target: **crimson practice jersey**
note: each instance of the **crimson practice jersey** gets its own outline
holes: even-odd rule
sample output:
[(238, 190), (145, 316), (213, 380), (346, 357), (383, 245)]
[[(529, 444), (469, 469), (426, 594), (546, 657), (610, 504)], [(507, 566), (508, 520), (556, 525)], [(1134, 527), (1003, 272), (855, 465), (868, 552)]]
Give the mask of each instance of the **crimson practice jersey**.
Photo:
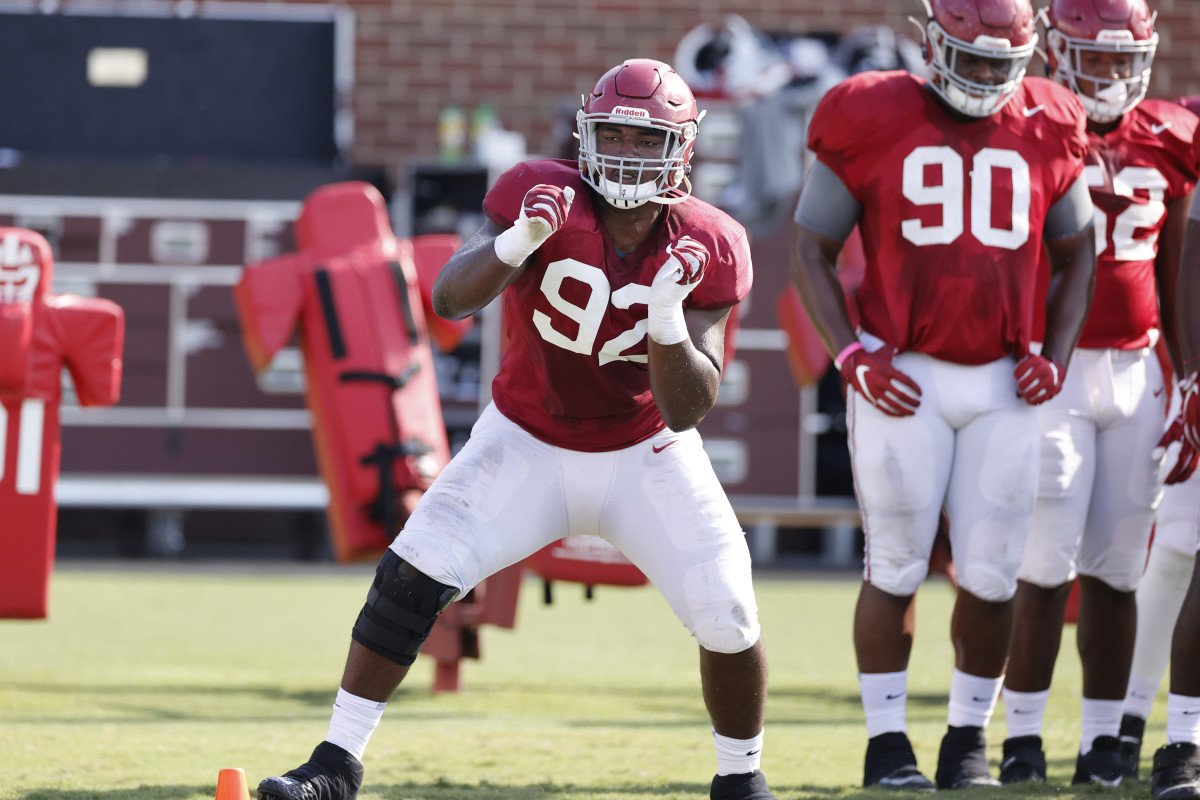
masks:
[(525, 193), (537, 183), (574, 188), (576, 197), (564, 226), (531, 255), (520, 278), (506, 289), (503, 309), (508, 343), (491, 393), (498, 409), (533, 435), (549, 443), (574, 450), (597, 452), (619, 449), (649, 438), (664, 427), (650, 389), (647, 365), (647, 305), (652, 280), (667, 259), (666, 246), (686, 235), (704, 244), (711, 256), (704, 278), (684, 302), (685, 308), (720, 309), (734, 306), (748, 293), (752, 280), (751, 256), (743, 227), (721, 211), (693, 197), (666, 207), (657, 232), (634, 252), (623, 255), (615, 249), (593, 205), (604, 202), (582, 180), (574, 160), (539, 160), (522, 163), (502, 174), (484, 198), (483, 210), (493, 222), (508, 228), (518, 218)]
[[(1159, 236), (1166, 221), (1166, 204), (1191, 192), (1200, 173), (1200, 141), (1194, 137), (1200, 119), (1181, 106), (1161, 100), (1145, 100), (1121, 118), (1116, 127), (1106, 134), (1088, 133), (1089, 148), (1084, 171), (1096, 211), (1095, 224), (1097, 263), (1095, 292), (1090, 312), (1078, 344), (1081, 348), (1108, 349), (1134, 349), (1150, 346), (1150, 331), (1159, 325), (1155, 270)], [(1048, 267), (1043, 261), (1038, 298), (1043, 297), (1048, 281)], [(1038, 339), (1044, 322), (1044, 306), (1034, 306), (1038, 314)]]
[(993, 116), (964, 122), (948, 113), (922, 79), (903, 71), (859, 73), (839, 83), (821, 99), (809, 129), (809, 148), (836, 173), (863, 208), (859, 223), (868, 263), (856, 299), (862, 327), (901, 351), (917, 351), (954, 363), (976, 365), (1026, 351), (1033, 330), (1032, 310), (1044, 220), (1048, 209), (1064, 195), (1081, 174), (1086, 144), (1082, 106), (1068, 90), (1041, 78), (1026, 78), (1009, 102)]

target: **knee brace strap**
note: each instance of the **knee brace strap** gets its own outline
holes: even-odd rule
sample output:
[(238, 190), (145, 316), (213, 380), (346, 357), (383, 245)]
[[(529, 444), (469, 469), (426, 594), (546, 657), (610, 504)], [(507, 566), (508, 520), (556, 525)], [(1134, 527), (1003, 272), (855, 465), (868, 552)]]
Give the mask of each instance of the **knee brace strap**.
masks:
[(402, 665), (411, 665), (430, 632), (437, 617), (458, 594), (458, 590), (428, 577), (389, 549), (380, 561), (372, 586), (352, 632), (353, 639), (374, 652)]

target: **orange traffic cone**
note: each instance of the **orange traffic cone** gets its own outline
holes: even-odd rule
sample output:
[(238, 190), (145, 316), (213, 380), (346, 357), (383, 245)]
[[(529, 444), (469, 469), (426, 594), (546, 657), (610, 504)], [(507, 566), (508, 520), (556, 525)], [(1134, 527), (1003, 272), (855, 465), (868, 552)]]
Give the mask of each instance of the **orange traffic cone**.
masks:
[(228, 768), (220, 770), (215, 800), (250, 800), (245, 772), (242, 768)]

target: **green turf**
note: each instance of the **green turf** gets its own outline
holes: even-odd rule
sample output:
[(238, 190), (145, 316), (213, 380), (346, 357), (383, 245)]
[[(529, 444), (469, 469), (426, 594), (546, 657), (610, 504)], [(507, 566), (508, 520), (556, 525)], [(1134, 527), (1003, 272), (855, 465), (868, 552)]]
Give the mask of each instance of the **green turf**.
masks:
[[(353, 620), (371, 576), (369, 567), (185, 569), (85, 568), (67, 563), (56, 573), (49, 621), (0, 621), (0, 800), (144, 800), (213, 798), (220, 768), (244, 767), (251, 784), (299, 764), (324, 735)], [(540, 583), (526, 582), (514, 630), (483, 629), (483, 660), (463, 662), (463, 692), (432, 695), (432, 664), (422, 657), (390, 705), (366, 755), (365, 800), (656, 800), (705, 797), (714, 766), (710, 731), (699, 694), (695, 645), (654, 590), (599, 587), (590, 603), (576, 584), (557, 584), (553, 605), (542, 605)], [(779, 798), (895, 797), (895, 793), (859, 790), (864, 739), (849, 629), (857, 581), (811, 574), (760, 578), (757, 586), (771, 669), (764, 768)], [(953, 660), (948, 638), (951, 591), (945, 582), (932, 581), (918, 595), (918, 638), (911, 667), (909, 724), (919, 761), (931, 774), (945, 721), (945, 696)], [(1005, 797), (1094, 796), (1100, 791), (1069, 788), (1077, 739), (1079, 674), (1071, 627), (1060, 660), (1045, 730), (1052, 786), (1003, 791)], [(1161, 701), (1150, 721), (1143, 767), (1164, 733)], [(991, 729), (993, 768), (997, 764), (1004, 723), (1001, 708)], [(1102, 793), (1107, 798), (1147, 797), (1145, 784)], [(965, 799), (987, 795), (975, 790), (960, 794)]]

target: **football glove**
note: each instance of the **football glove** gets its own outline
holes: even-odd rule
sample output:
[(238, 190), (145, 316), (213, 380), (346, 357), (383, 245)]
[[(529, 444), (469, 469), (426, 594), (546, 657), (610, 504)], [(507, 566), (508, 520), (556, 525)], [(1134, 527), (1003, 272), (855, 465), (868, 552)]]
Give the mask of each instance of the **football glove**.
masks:
[(884, 348), (873, 352), (851, 345), (851, 352), (834, 362), (849, 385), (875, 407), (889, 416), (902, 417), (913, 415), (920, 404), (921, 389), (910, 377), (893, 366), (892, 359), (895, 354), (895, 348)]
[(1194, 448), (1200, 451), (1200, 383), (1197, 372), (1193, 372), (1179, 387), (1182, 397), (1182, 407), (1181, 416), (1184, 436), (1187, 442)]
[(520, 267), (528, 257), (565, 223), (574, 197), (574, 189), (570, 187), (559, 187), (547, 184), (538, 184), (530, 188), (523, 199), (521, 211), (513, 226), (498, 235), (494, 241), (495, 253), (500, 260), (515, 268)]
[(710, 257), (709, 252), (703, 244), (686, 235), (666, 247), (667, 258), (652, 281), (648, 306), (648, 336), (657, 343), (667, 345), (679, 343), (688, 337), (682, 304), (685, 299), (702, 279)]
[(1187, 481), (1194, 472), (1200, 457), (1200, 452), (1184, 438), (1184, 418), (1180, 415), (1171, 420), (1154, 449), (1152, 456), (1156, 459), (1170, 458), (1174, 455), (1173, 463), (1169, 462), (1170, 468), (1164, 480), (1165, 484), (1170, 485)]
[(1055, 396), (1061, 391), (1066, 369), (1055, 359), (1048, 359), (1040, 355), (1030, 354), (1020, 360), (1014, 370), (1013, 375), (1017, 382), (1017, 394), (1031, 405), (1040, 405)]

